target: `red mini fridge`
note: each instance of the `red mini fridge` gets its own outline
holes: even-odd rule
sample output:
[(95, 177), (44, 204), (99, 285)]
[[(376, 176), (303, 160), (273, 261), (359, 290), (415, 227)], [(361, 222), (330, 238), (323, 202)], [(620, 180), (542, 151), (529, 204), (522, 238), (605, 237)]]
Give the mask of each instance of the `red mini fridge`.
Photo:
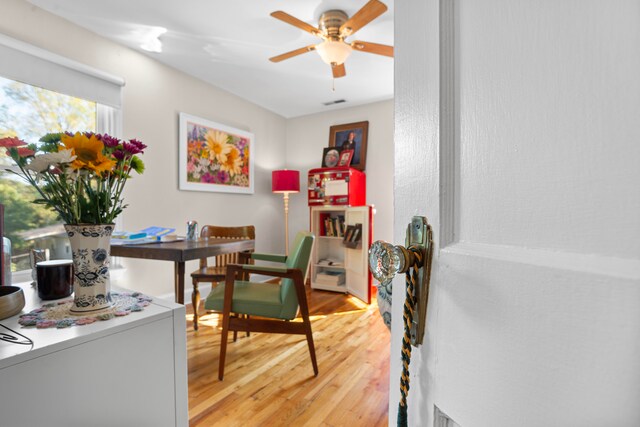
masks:
[(334, 205), (355, 206), (364, 206), (366, 203), (366, 177), (365, 173), (350, 167), (335, 167), (331, 168), (321, 168), (311, 169), (308, 174), (308, 206)]

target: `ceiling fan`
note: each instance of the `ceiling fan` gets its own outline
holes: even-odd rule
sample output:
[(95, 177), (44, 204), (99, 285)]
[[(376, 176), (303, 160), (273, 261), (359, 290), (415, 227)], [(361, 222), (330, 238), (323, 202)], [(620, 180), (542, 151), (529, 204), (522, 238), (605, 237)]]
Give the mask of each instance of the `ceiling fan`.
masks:
[(320, 16), (317, 28), (282, 11), (278, 11), (271, 13), (273, 17), (297, 27), (322, 39), (321, 43), (304, 47), (270, 58), (271, 62), (279, 62), (310, 51), (317, 51), (324, 62), (331, 66), (334, 79), (344, 77), (346, 73), (344, 62), (353, 50), (393, 57), (393, 46), (361, 41), (346, 42), (345, 39), (353, 34), (382, 14), (387, 10), (387, 6), (377, 0), (371, 0), (351, 17), (341, 10), (330, 10), (325, 12)]

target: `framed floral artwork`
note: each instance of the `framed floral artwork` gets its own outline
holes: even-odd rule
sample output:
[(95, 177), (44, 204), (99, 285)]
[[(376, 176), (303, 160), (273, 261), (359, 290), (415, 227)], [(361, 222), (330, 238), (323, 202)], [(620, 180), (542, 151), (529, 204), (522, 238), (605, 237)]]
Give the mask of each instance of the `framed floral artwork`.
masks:
[(341, 152), (347, 150), (353, 150), (353, 155), (351, 161), (350, 167), (363, 171), (366, 169), (367, 138), (368, 136), (368, 121), (359, 122), (340, 125), (330, 126), (329, 146), (337, 148)]
[(179, 190), (239, 193), (254, 194), (254, 172), (253, 161), (251, 157), (254, 153), (254, 135), (248, 132), (184, 113), (180, 113), (179, 126)]

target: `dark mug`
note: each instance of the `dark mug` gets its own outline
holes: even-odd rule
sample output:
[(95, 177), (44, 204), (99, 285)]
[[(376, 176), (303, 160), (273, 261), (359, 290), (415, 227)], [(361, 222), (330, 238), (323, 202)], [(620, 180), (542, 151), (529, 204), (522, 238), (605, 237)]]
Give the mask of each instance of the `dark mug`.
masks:
[(48, 261), (41, 261), (36, 264), (37, 276), (37, 289), (39, 298), (43, 300), (50, 300), (68, 297), (73, 291), (73, 265), (71, 260), (52, 260)]

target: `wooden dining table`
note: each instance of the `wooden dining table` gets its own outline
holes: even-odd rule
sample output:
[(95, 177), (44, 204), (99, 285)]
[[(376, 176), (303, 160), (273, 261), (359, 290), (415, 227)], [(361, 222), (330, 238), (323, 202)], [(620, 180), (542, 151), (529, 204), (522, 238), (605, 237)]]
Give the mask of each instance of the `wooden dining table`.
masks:
[(255, 249), (255, 240), (222, 239), (218, 238), (200, 238), (195, 240), (183, 240), (163, 242), (155, 242), (140, 244), (123, 244), (111, 245), (111, 256), (131, 258), (174, 261), (174, 281), (175, 303), (184, 304), (185, 266), (186, 261), (210, 257), (223, 254), (246, 251), (251, 251)]

